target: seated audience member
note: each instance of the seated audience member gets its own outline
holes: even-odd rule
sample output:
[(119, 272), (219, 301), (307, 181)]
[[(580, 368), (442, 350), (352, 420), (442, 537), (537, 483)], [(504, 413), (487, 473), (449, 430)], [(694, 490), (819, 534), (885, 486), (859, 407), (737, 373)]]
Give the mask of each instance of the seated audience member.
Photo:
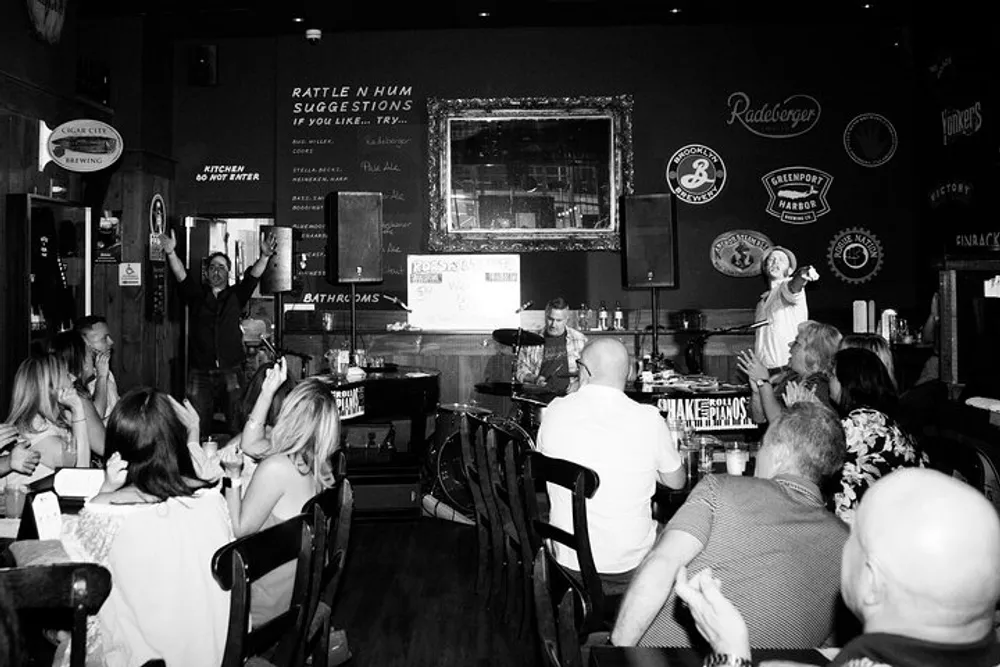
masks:
[(788, 398), (798, 396), (800, 391), (812, 392), (825, 404), (830, 405), (828, 381), (830, 366), (841, 341), (841, 334), (835, 327), (809, 320), (799, 325), (797, 338), (790, 344), (790, 355), (788, 367), (773, 376), (755, 352), (748, 350), (738, 356), (738, 365), (741, 371), (747, 375), (751, 391), (751, 413), (756, 423), (773, 422), (789, 402)]
[(898, 393), (898, 386), (896, 381), (894, 363), (891, 349), (885, 338), (878, 334), (870, 333), (853, 333), (844, 336), (841, 342), (840, 349), (858, 348), (867, 350), (875, 354), (885, 366), (894, 390)]
[[(624, 389), (630, 366), (628, 352), (619, 341), (601, 337), (585, 345), (577, 365), (580, 369), (578, 391), (551, 401), (538, 433), (538, 449), (547, 456), (571, 461), (592, 469), (599, 475), (600, 485), (594, 497), (587, 502), (587, 519), (595, 564), (608, 595), (624, 593), (633, 572), (656, 540), (657, 524), (651, 513), (651, 499), (658, 481), (677, 490), (684, 485), (685, 475), (677, 449), (663, 418), (654, 406), (640, 404), (625, 396)], [(571, 494), (567, 490), (549, 483), (550, 515), (553, 525), (572, 532)], [(554, 554), (558, 562), (576, 573), (580, 570), (575, 551), (553, 543)]]
[[(982, 494), (960, 481), (929, 469), (907, 469), (894, 472), (876, 482), (862, 500), (843, 551), (841, 581), (842, 598), (863, 623), (864, 633), (847, 643), (829, 665), (855, 667), (891, 665), (897, 667), (994, 667), (1000, 663), (1000, 645), (993, 629), (994, 611), (1000, 598), (1000, 522), (995, 510)], [(677, 575), (676, 592), (688, 606), (700, 630), (717, 654), (729, 655), (729, 661), (712, 664), (750, 665), (751, 636), (738, 608), (729, 599), (711, 570), (698, 571), (689, 581), (683, 568)]]
[(167, 665), (218, 667), (226, 640), (230, 594), (220, 589), (211, 573), (211, 559), (216, 550), (233, 539), (227, 509), (221, 494), (198, 476), (186, 443), (185, 424), (193, 417), (168, 395), (150, 388), (136, 388), (122, 397), (108, 421), (109, 458), (103, 491), (88, 502), (75, 520), (65, 521), (63, 544), (71, 558), (99, 563), (110, 570), (114, 586), (97, 616), (97, 631), (88, 640), (88, 664), (111, 667), (141, 665), (150, 659), (163, 659)]
[[(318, 378), (308, 378), (296, 386), (285, 399), (271, 435), (270, 453), (256, 468), (245, 494), (240, 493), (243, 458), (237, 451), (228, 450), (221, 462), (227, 476), (223, 481), (234, 532), (240, 537), (280, 523), (299, 514), (304, 504), (319, 492), (335, 484), (332, 457), (339, 444), (339, 417), (335, 399), (326, 382)], [(255, 623), (263, 622), (287, 609), (290, 603), (296, 563), (292, 561), (280, 567), (257, 582), (252, 593), (251, 614)]]
[(105, 423), (119, 398), (118, 386), (110, 365), (114, 341), (110, 335), (106, 319), (102, 316), (92, 315), (78, 319), (75, 325), (75, 331), (83, 338), (88, 350), (88, 362), (93, 368), (93, 375), (86, 380), (86, 388), (92, 396), (95, 406)]
[(287, 367), (285, 358), (281, 357), (277, 362), (262, 364), (249, 382), (247, 388), (237, 412), (237, 418), (241, 425), (241, 432), (227, 443), (227, 447), (236, 447), (243, 451), (244, 455), (258, 461), (268, 455), (270, 451), (272, 431), (283, 403), (289, 392), (294, 388), (295, 384), (287, 379)]
[(48, 351), (64, 361), (70, 374), (75, 378), (73, 384), (80, 395), (87, 414), (87, 423), (92, 451), (103, 452), (104, 448), (106, 418), (94, 401), (90, 387), (96, 372), (93, 362), (93, 356), (89, 351), (82, 337), (72, 330), (59, 333), (51, 339)]
[[(65, 363), (54, 355), (48, 354), (30, 357), (21, 363), (15, 375), (10, 410), (5, 423), (15, 427), (29, 449), (39, 454), (37, 465), (29, 476), (13, 472), (6, 478), (7, 484), (15, 483), (25, 485), (47, 476), (60, 467), (89, 467), (91, 456), (90, 432), (97, 414), (91, 409), (92, 417), (89, 421), (84, 399), (74, 386), (75, 379), (69, 372)], [(103, 454), (103, 441), (97, 454)]]
[(851, 523), (855, 509), (868, 487), (881, 477), (900, 467), (909, 466), (926, 467), (929, 463), (927, 455), (919, 451), (916, 441), (896, 423), (897, 396), (885, 366), (874, 353), (861, 349), (843, 349), (834, 358), (834, 370), (830, 380), (830, 393), (842, 416), (847, 445), (847, 455), (842, 471), (839, 488), (834, 497), (835, 512), (843, 521)]
[(623, 600), (611, 638), (614, 645), (689, 646), (700, 640), (690, 617), (680, 609), (672, 586), (679, 568), (689, 566), (693, 571), (710, 566), (748, 622), (750, 645), (771, 648), (806, 648), (821, 645), (832, 632), (837, 601), (841, 551), (849, 529), (827, 509), (819, 488), (841, 468), (845, 449), (843, 428), (835, 413), (816, 403), (801, 403), (789, 407), (769, 426), (757, 457), (755, 477), (713, 475), (705, 476), (670, 521), (636, 573)]

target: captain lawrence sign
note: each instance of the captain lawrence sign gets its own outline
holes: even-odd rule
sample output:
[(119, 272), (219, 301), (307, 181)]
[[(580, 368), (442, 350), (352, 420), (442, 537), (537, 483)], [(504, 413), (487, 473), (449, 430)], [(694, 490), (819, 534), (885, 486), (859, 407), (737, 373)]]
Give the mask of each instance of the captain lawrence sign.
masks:
[(749, 396), (742, 396), (673, 398), (660, 398), (657, 402), (658, 409), (668, 419), (682, 419), (695, 430), (699, 431), (756, 429), (758, 425), (753, 421), (749, 413)]

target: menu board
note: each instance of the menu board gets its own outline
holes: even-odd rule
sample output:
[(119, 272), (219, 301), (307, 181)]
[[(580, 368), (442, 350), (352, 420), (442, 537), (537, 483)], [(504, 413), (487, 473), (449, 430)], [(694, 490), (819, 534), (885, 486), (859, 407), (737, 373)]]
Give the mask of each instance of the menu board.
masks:
[(490, 330), (506, 327), (517, 327), (519, 318), (517, 311), (520, 305), (520, 256), (515, 254), (478, 255), (410, 255), (407, 260), (407, 302), (412, 310), (409, 316), (409, 324), (424, 329), (447, 330)]
[(426, 100), (416, 100), (413, 86), (382, 81), (332, 82), (313, 70), (282, 67), (279, 71), (277, 153), (277, 212), (279, 223), (298, 229), (296, 260), (300, 284), (290, 300), (314, 304), (321, 308), (346, 308), (349, 304), (349, 286), (327, 283), (325, 267), (327, 232), (324, 216), (324, 199), (328, 193), (343, 191), (381, 192), (383, 196), (383, 283), (358, 286), (357, 304), (361, 308), (386, 308), (384, 294), (403, 299), (406, 287), (406, 255), (419, 250), (422, 236), (422, 219), (426, 210), (424, 142), (427, 128), (418, 111)]

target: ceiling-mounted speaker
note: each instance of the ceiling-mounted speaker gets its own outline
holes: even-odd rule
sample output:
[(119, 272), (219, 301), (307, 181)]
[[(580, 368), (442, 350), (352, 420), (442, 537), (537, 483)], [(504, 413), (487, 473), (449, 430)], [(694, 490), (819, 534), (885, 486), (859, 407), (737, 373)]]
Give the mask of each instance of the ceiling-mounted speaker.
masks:
[(672, 194), (622, 196), (619, 209), (622, 213), (621, 228), (622, 265), (623, 285), (628, 288), (677, 287), (676, 200)]
[(188, 84), (192, 86), (214, 86), (218, 84), (218, 73), (217, 44), (196, 44), (191, 46), (188, 56)]

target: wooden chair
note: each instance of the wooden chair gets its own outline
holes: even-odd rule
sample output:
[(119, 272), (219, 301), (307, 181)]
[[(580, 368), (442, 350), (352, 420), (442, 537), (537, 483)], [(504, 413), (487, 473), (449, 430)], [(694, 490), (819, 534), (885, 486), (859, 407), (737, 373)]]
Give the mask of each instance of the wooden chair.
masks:
[(67, 563), (61, 564), (0, 569), (0, 585), (4, 586), (9, 594), (13, 605), (18, 612), (45, 612), (49, 614), (59, 610), (71, 612), (72, 616), (70, 666), (75, 667), (84, 667), (86, 660), (86, 633), (88, 616), (96, 614), (110, 593), (112, 585), (110, 572), (102, 566), (88, 563)]
[[(586, 500), (593, 497), (599, 486), (599, 477), (595, 471), (570, 461), (548, 457), (538, 451), (528, 451), (525, 455), (524, 465), (525, 493), (529, 532), (533, 551), (551, 541), (572, 549), (576, 552), (584, 589), (590, 601), (590, 608), (584, 623), (583, 632), (588, 633), (606, 629), (605, 614), (605, 598), (592, 553), (586, 510)], [(540, 482), (555, 484), (567, 490), (571, 494), (573, 533), (568, 532), (553, 525), (541, 516), (536, 495), (533, 491)]]
[(474, 512), (477, 530), (478, 560), (476, 590), (487, 605), (493, 605), (498, 599), (502, 563), (493, 557), (493, 545), (501, 542), (501, 533), (502, 529), (496, 507), (492, 499), (485, 442), (489, 428), (488, 422), (475, 416), (466, 414), (462, 418), (460, 426), (463, 466), (465, 476), (469, 484), (474, 506)]
[(492, 496), (498, 511), (502, 530), (500, 543), (493, 545), (493, 558), (502, 560), (504, 568), (504, 619), (522, 635), (529, 631), (531, 616), (531, 574), (533, 555), (524, 498), (523, 462), (525, 453), (531, 449), (531, 438), (520, 426), (508, 419), (491, 416), (488, 421), (490, 427), (486, 440), (487, 468), (490, 475)]
[(582, 667), (580, 640), (584, 619), (590, 614), (588, 598), (582, 587), (551, 556), (545, 547), (540, 547), (536, 552), (533, 565), (533, 584), (535, 616), (537, 620), (537, 628), (544, 658), (548, 667)]
[[(243, 665), (250, 658), (258, 657), (277, 667), (299, 667), (305, 664), (305, 642), (311, 619), (310, 611), (316, 608), (327, 537), (325, 525), (312, 526), (312, 517), (301, 514), (293, 518), (254, 534), (240, 538), (221, 548), (214, 555), (212, 561), (213, 574), (222, 589), (231, 591), (231, 604), (228, 631), (222, 667), (235, 667)], [(250, 631), (252, 583), (288, 561), (296, 561), (296, 574), (290, 609)]]
[(323, 558), (324, 563), (320, 576), (319, 591), (315, 608), (310, 611), (311, 620), (307, 635), (306, 655), (312, 655), (312, 667), (325, 667), (328, 661), (330, 633), (332, 629), (332, 613), (347, 555), (354, 501), (352, 486), (347, 479), (340, 479), (335, 486), (317, 495), (304, 506), (303, 512), (313, 517), (313, 526), (327, 526), (326, 552)]

